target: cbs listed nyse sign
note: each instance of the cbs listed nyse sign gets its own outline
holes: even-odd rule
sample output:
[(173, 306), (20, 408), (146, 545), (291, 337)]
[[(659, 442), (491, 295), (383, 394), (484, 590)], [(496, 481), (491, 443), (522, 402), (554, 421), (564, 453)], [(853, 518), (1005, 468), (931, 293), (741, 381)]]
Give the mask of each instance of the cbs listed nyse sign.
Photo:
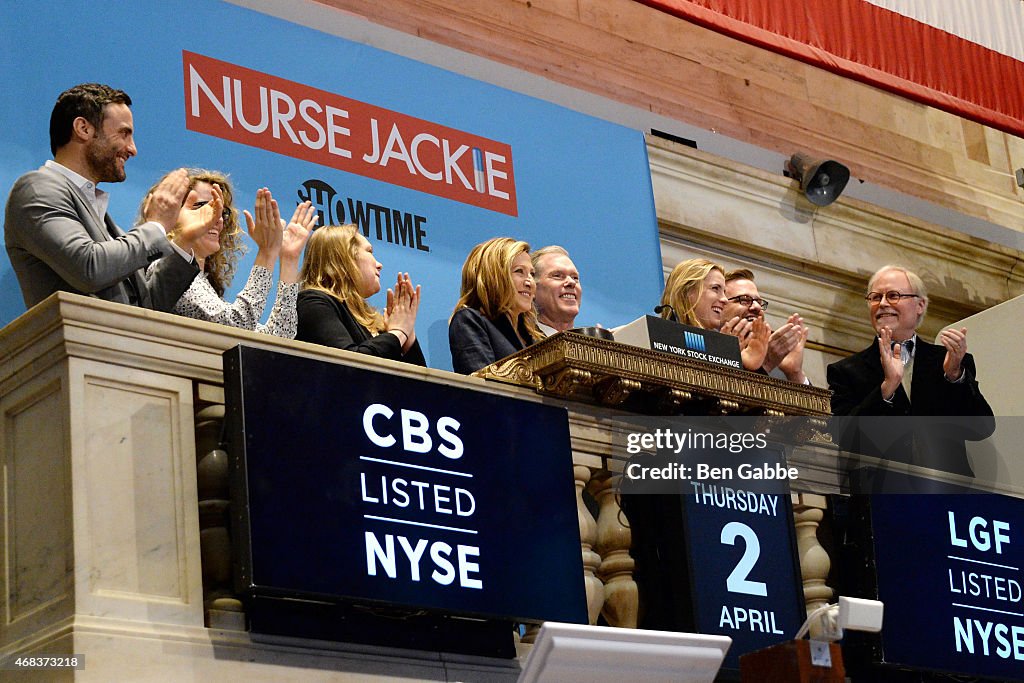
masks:
[[(458, 433), (461, 423), (451, 416), (442, 416), (432, 425), (430, 419), (420, 411), (403, 408), (397, 412), (385, 404), (373, 403), (362, 412), (362, 426), (367, 439), (385, 455), (400, 444), (401, 452), (420, 462), (419, 456), (435, 453), (441, 457), (444, 467), (415, 464), (415, 470), (401, 469), (398, 475), (387, 472), (376, 475), (360, 471), (360, 500), (365, 506), (364, 519), (402, 525), (408, 523), (407, 514), (431, 513), (452, 518), (451, 524), (433, 524), (414, 520), (410, 528), (415, 534), (385, 532), (369, 529), (364, 532), (367, 575), (398, 579), (400, 571), (409, 580), (415, 582), (428, 579), (446, 587), (453, 584), (464, 588), (483, 589), (479, 563), (480, 548), (470, 543), (451, 544), (443, 540), (426, 538), (424, 533), (436, 529), (474, 536), (478, 533), (472, 526), (477, 501), (471, 490), (451, 482), (472, 482), (473, 474), (448, 467), (446, 460), (454, 464), (464, 456), (464, 445)], [(403, 468), (410, 462), (364, 455), (359, 458), (367, 463), (390, 464)]]
[(318, 601), (323, 604), (373, 603), (496, 619), (582, 621), (587, 617), (567, 417), (564, 409), (364, 368), (240, 346), (225, 352), (225, 387), (233, 460), (233, 491), (237, 497), (236, 537), (240, 539), (239, 590), (255, 598)]
[(511, 146), (496, 141), (205, 56), (183, 50), (184, 85), (186, 128), (195, 131), (513, 216), (518, 215)]

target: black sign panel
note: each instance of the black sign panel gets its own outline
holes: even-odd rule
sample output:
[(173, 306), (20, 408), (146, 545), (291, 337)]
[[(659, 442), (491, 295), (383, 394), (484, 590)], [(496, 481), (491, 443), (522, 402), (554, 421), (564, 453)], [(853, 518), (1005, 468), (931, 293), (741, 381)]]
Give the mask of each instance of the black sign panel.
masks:
[[(689, 553), (691, 587), (697, 632), (731, 636), (733, 642), (723, 666), (737, 669), (740, 655), (793, 638), (805, 618), (801, 577), (797, 557), (791, 502), (787, 484), (779, 482), (770, 487), (745, 486), (740, 482), (731, 483), (690, 481), (682, 498)], [(759, 458), (773, 466), (785, 466), (782, 451), (775, 451), (778, 460), (769, 460), (770, 449), (759, 450)]]
[[(740, 655), (793, 638), (805, 618), (805, 612), (788, 481), (783, 478), (767, 482), (734, 475), (757, 470), (786, 471), (783, 448), (770, 445), (731, 455), (717, 451), (696, 451), (687, 453), (680, 471), (688, 476), (674, 482), (677, 495), (634, 493), (624, 497), (623, 508), (632, 523), (638, 582), (644, 594), (658, 594), (659, 602), (650, 606), (640, 627), (725, 635), (734, 639), (722, 668), (737, 670)], [(702, 467), (702, 463), (715, 463), (719, 468)]]
[(560, 408), (263, 350), (239, 347), (225, 353), (225, 380), (232, 439), (234, 504), (242, 555), (240, 587), (247, 595), (408, 607), (476, 617), (532, 621), (586, 622), (586, 604), (566, 411)]
[(742, 370), (741, 356), (738, 338), (733, 335), (723, 334), (716, 331), (691, 326), (653, 316), (647, 315), (619, 328), (614, 331), (614, 336), (617, 341), (687, 358)]
[(723, 334), (713, 330), (699, 328), (653, 316), (646, 316), (651, 348), (685, 357), (742, 369), (738, 338), (733, 335)]
[(878, 663), (1024, 682), (1024, 500), (995, 494), (939, 493), (934, 494), (879, 494), (861, 498), (857, 503), (868, 503), (868, 514), (861, 520), (872, 536), (864, 541), (866, 566), (874, 565), (873, 582), (860, 580), (861, 595), (883, 601), (885, 608), (884, 622), (874, 659)]

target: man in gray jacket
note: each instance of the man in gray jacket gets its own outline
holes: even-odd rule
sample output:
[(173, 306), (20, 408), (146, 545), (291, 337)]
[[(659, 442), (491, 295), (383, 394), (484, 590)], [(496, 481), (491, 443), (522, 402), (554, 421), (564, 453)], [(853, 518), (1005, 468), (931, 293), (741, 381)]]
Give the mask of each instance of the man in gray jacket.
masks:
[[(16, 180), (6, 204), (4, 229), (6, 249), (18, 279), (26, 306), (31, 307), (57, 291), (67, 291), (169, 312), (198, 272), (194, 257), (173, 245), (165, 234), (175, 228), (187, 193), (188, 179), (183, 168), (170, 175), (153, 193), (144, 211), (143, 223), (125, 234), (106, 213), (110, 195), (96, 187), (101, 182), (124, 182), (126, 161), (136, 154), (130, 97), (122, 91), (100, 84), (80, 84), (60, 94), (50, 118), (50, 142), (54, 160)], [(201, 231), (222, 209), (212, 203), (188, 215), (188, 224), (179, 229)], [(145, 267), (156, 260), (158, 265), (147, 275)]]

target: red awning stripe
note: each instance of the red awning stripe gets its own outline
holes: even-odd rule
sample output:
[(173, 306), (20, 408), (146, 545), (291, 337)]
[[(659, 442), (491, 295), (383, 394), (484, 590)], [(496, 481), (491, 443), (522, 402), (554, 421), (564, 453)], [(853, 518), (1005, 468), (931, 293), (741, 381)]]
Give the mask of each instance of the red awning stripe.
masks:
[(871, 4), (894, 12), (973, 42), (1020, 61), (1024, 61), (1024, 1), (1015, 0), (864, 0)]
[(1024, 63), (978, 44), (862, 0), (804, 0), (800, 2), (777, 0), (636, 0), (644, 4), (733, 37), (993, 127), (1024, 138)]

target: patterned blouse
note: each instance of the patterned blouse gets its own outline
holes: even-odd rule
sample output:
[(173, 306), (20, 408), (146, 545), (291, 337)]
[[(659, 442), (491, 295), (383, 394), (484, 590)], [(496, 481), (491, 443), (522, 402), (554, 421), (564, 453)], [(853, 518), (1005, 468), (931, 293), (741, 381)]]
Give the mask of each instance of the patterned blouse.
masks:
[(198, 274), (173, 308), (174, 313), (190, 318), (208, 321), (291, 339), (295, 337), (297, 326), (296, 301), (300, 283), (279, 283), (276, 299), (266, 326), (258, 322), (263, 313), (273, 281), (273, 273), (262, 266), (255, 265), (245, 286), (233, 303), (229, 304), (219, 297), (204, 273)]

